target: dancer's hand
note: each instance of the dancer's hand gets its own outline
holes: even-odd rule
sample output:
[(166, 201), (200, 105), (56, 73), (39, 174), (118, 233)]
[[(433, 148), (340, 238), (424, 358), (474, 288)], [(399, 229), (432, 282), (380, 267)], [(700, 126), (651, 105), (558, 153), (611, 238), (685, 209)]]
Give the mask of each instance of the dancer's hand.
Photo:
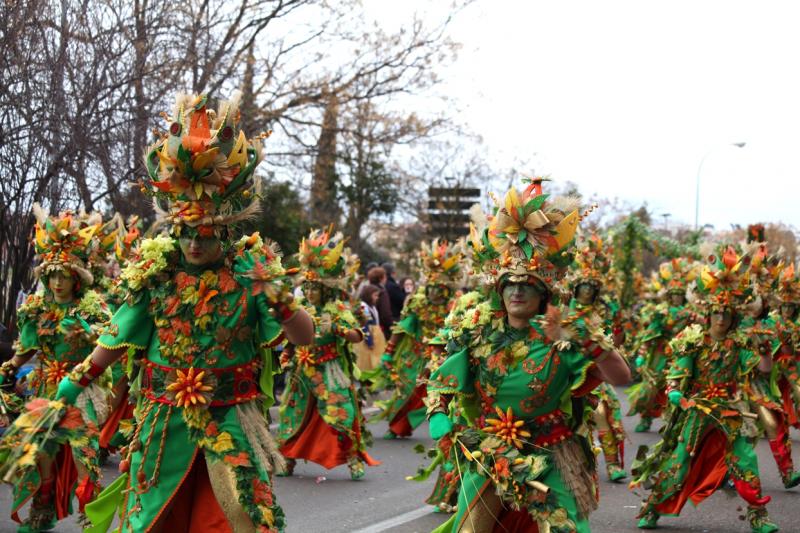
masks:
[(670, 403), (676, 406), (680, 406), (682, 397), (684, 397), (682, 392), (677, 390), (672, 390), (667, 393), (668, 399)]
[(453, 428), (453, 424), (449, 417), (445, 413), (437, 412), (429, 419), (429, 427), (431, 438), (437, 440), (452, 432)]
[(63, 400), (65, 404), (74, 405), (76, 402), (77, 398), (84, 389), (83, 387), (73, 381), (66, 375), (59, 383), (55, 399), (58, 400)]
[(393, 369), (392, 368), (392, 358), (393, 358), (392, 354), (388, 353), (384, 353), (381, 357), (381, 363), (384, 369), (389, 370)]

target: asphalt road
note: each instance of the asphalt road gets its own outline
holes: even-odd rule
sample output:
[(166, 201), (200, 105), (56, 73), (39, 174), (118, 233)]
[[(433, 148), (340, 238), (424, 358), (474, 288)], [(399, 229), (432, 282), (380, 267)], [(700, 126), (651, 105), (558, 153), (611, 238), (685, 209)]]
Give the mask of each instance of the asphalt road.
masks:
[[(372, 456), (382, 461), (380, 466), (368, 468), (364, 480), (351, 481), (346, 466), (327, 471), (315, 465), (299, 463), (292, 478), (277, 478), (275, 484), (278, 501), (284, 508), (288, 521), (287, 533), (373, 533), (384, 532), (401, 533), (428, 532), (447, 518), (423, 504), (433, 485), (433, 480), (423, 483), (406, 481), (405, 477), (415, 472), (427, 460), (412, 449), (418, 444), (431, 446), (426, 427), (422, 427), (414, 438), (389, 441), (380, 438), (387, 428), (385, 423), (370, 424), (376, 443), (370, 451)], [(660, 522), (660, 530), (671, 533), (697, 532), (720, 533), (750, 532), (749, 526), (738, 517), (743, 514), (744, 503), (734, 494), (721, 490), (696, 508), (688, 504), (679, 518), (663, 517)], [(628, 490), (626, 484), (612, 484), (604, 480), (604, 468), (601, 463), (601, 506), (591, 517), (592, 531), (596, 533), (638, 532), (635, 517), (641, 497)], [(800, 490), (784, 491), (766, 442), (762, 440), (757, 447), (764, 491), (774, 498), (769, 506), (770, 516), (782, 527), (781, 531), (800, 533)], [(655, 441), (657, 433), (639, 434), (631, 432), (636, 420), (626, 417), (625, 422), (631, 441), (626, 444), (626, 462), (632, 458), (638, 445)], [(15, 526), (8, 516), (11, 499), (9, 486), (0, 487), (0, 532), (15, 532)], [(81, 531), (74, 520), (68, 519), (58, 524), (57, 532), (70, 533)], [(116, 458), (112, 458), (109, 465), (104, 470), (106, 484), (116, 475)], [(792, 434), (796, 449), (798, 433)], [(795, 458), (800, 466), (800, 454), (794, 453)]]

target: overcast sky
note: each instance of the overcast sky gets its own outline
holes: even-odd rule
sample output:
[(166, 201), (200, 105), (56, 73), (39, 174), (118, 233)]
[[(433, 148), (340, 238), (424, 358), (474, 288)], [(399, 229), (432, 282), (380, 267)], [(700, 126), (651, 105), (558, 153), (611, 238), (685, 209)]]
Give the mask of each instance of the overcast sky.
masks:
[[(480, 0), (457, 16), (449, 34), (464, 45), (456, 64), (443, 73), (447, 92), (458, 99), (465, 111), (463, 121), (482, 134), (491, 158), (502, 164), (521, 159), (532, 161), (536, 173), (577, 183), (583, 193), (621, 198), (634, 204), (647, 203), (657, 215), (670, 212), (672, 221), (695, 223), (695, 182), (701, 160), (707, 156), (701, 172), (700, 224), (709, 223), (719, 229), (760, 221), (781, 221), (800, 227), (800, 156), (800, 2), (749, 1), (542, 1)], [(384, 17), (399, 20), (400, 3), (378, 0), (367, 3)], [(441, 1), (411, 3), (420, 11), (440, 9)], [(735, 142), (747, 142), (743, 149), (730, 146)]]

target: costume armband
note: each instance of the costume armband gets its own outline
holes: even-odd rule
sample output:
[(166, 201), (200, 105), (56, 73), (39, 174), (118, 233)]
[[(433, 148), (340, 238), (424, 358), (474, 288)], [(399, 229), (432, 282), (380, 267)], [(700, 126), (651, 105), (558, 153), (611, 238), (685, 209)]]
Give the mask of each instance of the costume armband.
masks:
[(98, 366), (92, 359), (91, 353), (84, 361), (75, 366), (69, 375), (69, 379), (78, 385), (85, 388), (86, 387), (105, 371), (105, 367)]

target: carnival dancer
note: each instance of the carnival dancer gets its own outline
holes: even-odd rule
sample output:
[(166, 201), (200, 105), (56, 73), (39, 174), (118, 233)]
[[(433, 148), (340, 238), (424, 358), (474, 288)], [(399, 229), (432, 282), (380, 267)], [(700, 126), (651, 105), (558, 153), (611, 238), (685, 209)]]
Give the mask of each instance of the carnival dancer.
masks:
[[(569, 304), (572, 313), (585, 319), (595, 318), (605, 324), (606, 330), (619, 350), (624, 338), (619, 322), (619, 304), (604, 289), (604, 284), (610, 274), (610, 261), (602, 240), (597, 234), (592, 234), (579, 244), (571, 270), (565, 281), (572, 292)], [(626, 478), (627, 474), (624, 469), (624, 443), (626, 435), (622, 422), (620, 402), (613, 388), (606, 383), (601, 383), (592, 393), (597, 399), (597, 404), (592, 414), (592, 422), (596, 430), (606, 465), (607, 474), (610, 481), (617, 482)]]
[[(428, 375), (436, 371), (447, 357), (446, 347), (452, 335), (459, 336), (465, 316), (480, 304), (491, 299), (491, 276), (488, 271), (491, 267), (491, 260), (497, 258), (488, 240), (488, 236), (485, 230), (487, 223), (485, 214), (477, 203), (471, 210), (470, 234), (466, 242), (468, 253), (466, 257), (470, 265), (466, 284), (474, 288), (456, 298), (450, 311), (445, 319), (444, 326), (429, 342), (431, 357), (427, 364)], [(435, 512), (455, 512), (461, 481), (460, 473), (456, 467), (453, 442), (449, 434), (436, 441), (436, 455), (430, 465), (411, 478), (416, 481), (425, 481), (438, 466), (438, 474), (431, 493), (425, 502), (435, 506)], [(447, 412), (454, 427), (454, 433), (463, 430), (474, 416), (462, 413), (463, 406), (458, 401), (452, 401)]]
[(783, 410), (786, 415), (788, 423), (796, 428), (800, 429), (800, 375), (800, 354), (797, 349), (800, 344), (800, 280), (794, 264), (790, 264), (781, 272), (777, 292), (779, 303), (779, 309), (771, 315), (775, 325), (776, 336), (773, 348), (773, 357), (776, 364), (775, 375), (775, 384), (780, 394), (783, 406)]
[[(768, 374), (762, 373), (752, 374), (745, 384), (745, 390), (757, 415), (760, 427), (767, 439), (785, 488), (789, 489), (800, 484), (800, 472), (795, 472), (791, 452), (791, 447), (787, 417), (783, 410), (782, 399), (777, 385), (781, 375), (781, 365), (773, 364), (774, 371)], [(752, 339), (756, 348), (766, 357), (774, 358), (774, 349), (780, 349), (781, 343), (777, 340), (775, 318), (770, 315), (770, 305), (775, 299), (783, 264), (778, 257), (768, 255), (766, 243), (759, 243), (750, 265), (750, 275), (754, 293), (754, 300), (748, 306), (741, 326), (748, 338)], [(789, 291), (800, 292), (797, 278), (789, 281)]]
[(297, 256), (300, 264), (299, 278), (305, 299), (304, 305), (314, 320), (316, 335), (313, 345), (294, 348), (294, 355), (283, 358), (283, 367), (287, 369), (287, 385), (281, 401), (279, 437), (281, 454), (287, 459), (287, 474), (291, 475), (298, 459), (315, 462), (329, 469), (347, 463), (353, 481), (365, 475), (365, 464), (375, 466), (381, 464), (367, 454), (366, 449), (371, 437), (366, 427), (356, 389), (355, 363), (352, 345), (363, 340), (361, 306), (355, 312), (351, 309), (348, 293), (350, 283), (360, 267), (357, 257), (344, 247), (345, 240), (341, 233), (333, 233), (332, 227), (323, 231), (314, 230), (301, 241)]
[(628, 416), (639, 414), (642, 418), (635, 428), (636, 433), (649, 431), (654, 418), (660, 417), (666, 404), (666, 392), (665, 371), (671, 359), (669, 341), (694, 320), (694, 314), (686, 304), (686, 293), (688, 285), (695, 277), (694, 269), (691, 259), (677, 258), (661, 264), (659, 270), (664, 302), (657, 307), (645, 329), (641, 332), (640, 347), (635, 362), (641, 381), (627, 389), (630, 405)]
[[(36, 354), (37, 365), (30, 382), (36, 396), (40, 398), (55, 399), (59, 382), (91, 353), (101, 328), (112, 318), (100, 295), (91, 288), (95, 282), (89, 257), (98, 245), (96, 236), (100, 223), (86, 223), (86, 218), (67, 212), (50, 218), (35, 204), (36, 225), (34, 243), (37, 265), (33, 272), (44, 287), (28, 298), (18, 310), (19, 338), (14, 347), (16, 355), (0, 367), (0, 383), (13, 377), (17, 370)], [(59, 428), (70, 434), (69, 444), (38, 446), (29, 444), (25, 455), (20, 458), (13, 488), (12, 518), (19, 523), (18, 511), (26, 502), (31, 501), (30, 514), (17, 531), (22, 532), (46, 531), (55, 527), (56, 522), (72, 513), (72, 498), (77, 497), (80, 513), (99, 490), (99, 478), (97, 429), (108, 414), (107, 391), (95, 384), (80, 391), (75, 403), (80, 410), (80, 416), (62, 424)], [(34, 418), (23, 414), (14, 424), (33, 431)], [(6, 449), (25, 446), (14, 437), (7, 437), (1, 445)]]
[(394, 387), (393, 395), (387, 402), (375, 402), (384, 409), (376, 419), (387, 419), (390, 427), (383, 438), (409, 437), (425, 418), (424, 399), (426, 395), (425, 382), (427, 378), (426, 367), (431, 355), (429, 343), (443, 325), (453, 298), (464, 277), (462, 266), (464, 252), (460, 244), (453, 244), (435, 239), (430, 244), (422, 243), (419, 255), (419, 263), (425, 282), (407, 302), (403, 309), (400, 321), (394, 325), (393, 332), (382, 359), (385, 371)]
[[(554, 307), (548, 307), (554, 284), (561, 278), (570, 259), (567, 253), (580, 220), (576, 198), (550, 198), (541, 192), (541, 179), (535, 179), (522, 193), (510, 190), (489, 224), (488, 237), (498, 256), (493, 266), (495, 290), (491, 299), (465, 314), (462, 330), (451, 335), (447, 358), (429, 380), (427, 401), (432, 437), (439, 439), (449, 434), (454, 443), (454, 461), (462, 478), (457, 513), (436, 531), (522, 531), (589, 532), (588, 515), (598, 505), (594, 456), (583, 425), (582, 407), (572, 405), (580, 395), (592, 390), (603, 378), (620, 385), (631, 377), (628, 367), (603, 331), (603, 325), (590, 320), (577, 324)], [(468, 428), (452, 435), (453, 425), (446, 412), (453, 398), (465, 404), (464, 413), (471, 417)]]
[[(698, 303), (705, 312), (708, 321), (706, 325), (694, 324), (681, 331), (670, 344), (675, 356), (667, 372), (669, 401), (674, 407), (662, 438), (642, 460), (634, 463), (634, 486), (652, 487), (639, 514), (639, 529), (654, 529), (661, 515), (678, 515), (688, 500), (697, 505), (723, 485), (726, 475), (731, 479), (738, 493), (748, 503), (747, 518), (754, 533), (767, 533), (779, 530), (768, 518), (766, 506), (771, 497), (762, 495), (757, 460), (748, 425), (753, 425), (755, 416), (747, 411), (748, 403), (742, 393), (742, 386), (753, 372), (769, 371), (770, 358), (754, 353), (752, 343), (738, 326), (750, 290), (747, 271), (747, 256), (741, 257), (730, 245), (723, 253), (709, 256), (710, 263), (704, 267), (697, 280)], [(643, 457), (644, 449), (636, 456)]]
[(58, 397), (70, 404), (96, 376), (125, 353), (140, 351), (145, 355), (138, 363), (141, 393), (136, 410), (137, 428), (119, 466), (123, 474), (101, 494), (101, 501), (112, 503), (89, 517), (100, 530), (110, 525), (115, 503), (121, 505), (120, 532), (282, 531), (285, 517), (272, 492), (271, 473), (282, 462), (261, 410), (262, 392), (270, 389), (272, 355), (266, 348), (285, 339), (297, 345), (309, 344), (313, 339), (313, 322), (293, 300), (279, 256), (256, 235), (232, 241), (233, 226), (255, 215), (259, 205), (253, 171), (261, 159), (259, 139), (248, 139), (239, 127), (238, 97), (221, 103), (216, 114), (208, 110), (206, 96), (179, 95), (167, 133), (146, 151), (147, 177), (140, 186), (155, 197), (159, 224), (170, 224), (171, 234), (144, 240), (121, 274), (127, 297), (92, 354), (59, 385)]

